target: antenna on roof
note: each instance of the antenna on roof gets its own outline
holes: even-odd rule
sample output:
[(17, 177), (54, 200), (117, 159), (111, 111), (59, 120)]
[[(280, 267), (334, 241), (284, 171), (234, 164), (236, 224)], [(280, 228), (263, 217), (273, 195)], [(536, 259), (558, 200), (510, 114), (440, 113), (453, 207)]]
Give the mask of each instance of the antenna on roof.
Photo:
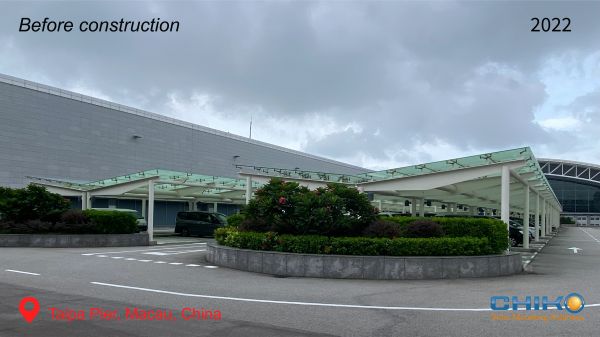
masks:
[(251, 116), (249, 130), (249, 138), (252, 139), (252, 113)]

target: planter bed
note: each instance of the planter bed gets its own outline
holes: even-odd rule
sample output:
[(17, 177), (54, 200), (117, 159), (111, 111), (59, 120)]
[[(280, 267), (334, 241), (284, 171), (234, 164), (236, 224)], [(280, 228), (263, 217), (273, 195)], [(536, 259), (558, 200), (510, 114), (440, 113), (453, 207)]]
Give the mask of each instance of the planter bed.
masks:
[(139, 246), (147, 246), (152, 244), (147, 233), (137, 233), (133, 234), (0, 234), (0, 247), (34, 247), (57, 248), (99, 247)]
[(440, 279), (493, 277), (517, 274), (523, 270), (520, 253), (476, 256), (368, 256), (311, 254), (301, 254), (251, 250), (228, 247), (215, 244), (208, 244), (208, 252), (207, 259), (210, 263), (221, 266), (240, 270), (274, 275), (278, 276), (330, 278), (394, 280), (411, 279)]

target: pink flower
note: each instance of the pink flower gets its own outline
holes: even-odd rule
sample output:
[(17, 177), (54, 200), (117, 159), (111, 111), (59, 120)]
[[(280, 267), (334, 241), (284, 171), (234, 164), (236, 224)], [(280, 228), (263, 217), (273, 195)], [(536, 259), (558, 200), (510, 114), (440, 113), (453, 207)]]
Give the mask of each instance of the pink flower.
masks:
[(286, 203), (286, 198), (282, 196), (282, 197), (279, 198), (279, 204), (283, 205), (284, 204)]

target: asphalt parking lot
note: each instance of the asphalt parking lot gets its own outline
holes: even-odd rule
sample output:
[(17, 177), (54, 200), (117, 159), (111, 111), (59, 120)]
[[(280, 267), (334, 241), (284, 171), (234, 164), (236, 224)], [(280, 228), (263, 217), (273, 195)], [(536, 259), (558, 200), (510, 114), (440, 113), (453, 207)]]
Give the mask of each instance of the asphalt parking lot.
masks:
[[(182, 238), (152, 247), (130, 247), (75, 249), (1, 248), (0, 261), (0, 336), (199, 336), (313, 336), (324, 335), (347, 336), (552, 336), (595, 336), (600, 328), (600, 296), (597, 283), (600, 273), (597, 267), (600, 254), (600, 228), (563, 227), (530, 264), (530, 271), (520, 275), (496, 278), (418, 281), (382, 281), (281, 278), (232, 270), (207, 264), (204, 259), (206, 245), (211, 239)], [(585, 297), (586, 307), (576, 316), (584, 321), (556, 320), (550, 321), (494, 320), (489, 298), (496, 295), (519, 296), (550, 296), (565, 295), (575, 291)], [(106, 311), (117, 311), (121, 320), (86, 319), (68, 322), (53, 320), (49, 307), (89, 312), (90, 308), (101, 308)], [(129, 309), (172, 311), (177, 320), (167, 321), (127, 320), (125, 313)], [(18, 312), (19, 302), (24, 296), (35, 296), (40, 303), (40, 312), (31, 324), (26, 323)], [(221, 313), (221, 320), (187, 320), (180, 316), (184, 307)], [(557, 314), (556, 310), (551, 312), (539, 311), (535, 315)]]

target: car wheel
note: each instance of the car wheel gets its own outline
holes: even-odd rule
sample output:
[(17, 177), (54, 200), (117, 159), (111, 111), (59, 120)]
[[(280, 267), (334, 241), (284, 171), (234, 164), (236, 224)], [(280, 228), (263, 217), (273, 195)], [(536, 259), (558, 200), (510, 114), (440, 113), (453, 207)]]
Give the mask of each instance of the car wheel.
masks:
[(517, 246), (517, 242), (516, 239), (512, 238), (510, 238), (510, 245), (511, 247), (515, 247)]
[(181, 235), (185, 237), (190, 236), (190, 234), (189, 229), (185, 228), (184, 227), (181, 231)]

